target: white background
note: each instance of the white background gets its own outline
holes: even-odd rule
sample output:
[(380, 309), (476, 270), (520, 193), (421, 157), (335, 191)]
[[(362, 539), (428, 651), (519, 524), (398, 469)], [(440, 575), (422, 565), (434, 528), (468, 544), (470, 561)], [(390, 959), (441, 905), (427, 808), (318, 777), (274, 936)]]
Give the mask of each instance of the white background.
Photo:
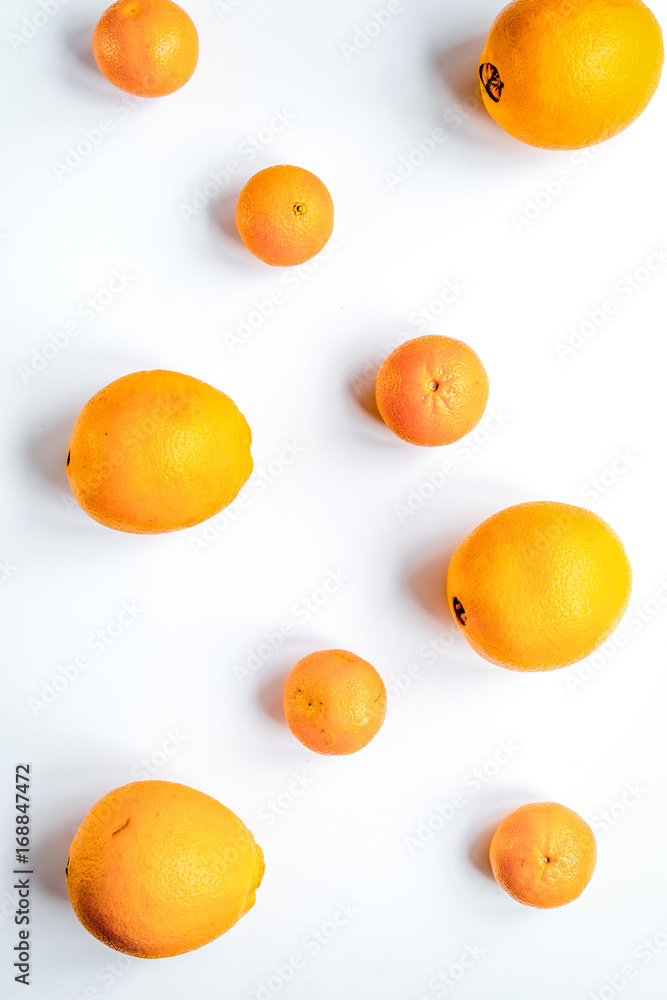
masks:
[[(667, 986), (667, 908), (663, 841), (665, 825), (665, 492), (664, 385), (665, 195), (665, 84), (640, 120), (616, 140), (585, 155), (538, 151), (510, 139), (475, 103), (477, 59), (498, 0), (406, 2), (376, 37), (357, 33), (384, 2), (280, 0), (188, 1), (201, 41), (200, 64), (188, 85), (169, 98), (128, 102), (90, 66), (89, 40), (101, 3), (70, 0), (24, 42), (15, 39), (39, 9), (36, 0), (10, 0), (1, 10), (5, 169), (0, 251), (4, 276), (2, 470), (3, 733), (0, 978), (3, 997), (27, 995), (12, 979), (13, 764), (28, 760), (33, 770), (33, 999), (42, 1000), (161, 998), (366, 1000), (582, 998), (655, 1000)], [(231, 932), (198, 952), (157, 962), (124, 959), (84, 932), (69, 906), (63, 876), (69, 840), (88, 808), (106, 792), (139, 776), (181, 781), (221, 799), (254, 829), (268, 865), (255, 907)], [(506, 672), (479, 659), (457, 635), (442, 601), (442, 580), (450, 552), (477, 522), (506, 505), (534, 498), (580, 503), (604, 516), (624, 540), (634, 569), (633, 599), (614, 646), (582, 665), (536, 677)], [(256, 474), (237, 517), (157, 538), (119, 534), (90, 521), (72, 502), (64, 470), (68, 436), (79, 409), (98, 389), (127, 372), (147, 368), (171, 368), (207, 380), (234, 398), (252, 427)], [(358, 401), (390, 346), (426, 331), (458, 336), (480, 353), (493, 386), (487, 416), (472, 437), (448, 450), (416, 449), (395, 439)], [(548, 913), (518, 905), (493, 882), (483, 861), (491, 830), (505, 813), (528, 800), (559, 800), (584, 815), (598, 833), (599, 863), (590, 886), (576, 903)], [(305, 751), (279, 718), (281, 680), (301, 655), (327, 646), (352, 649), (378, 667), (392, 696), (386, 723), (368, 749), (332, 760)], [(289, 274), (252, 259), (227, 230), (235, 199), (246, 178), (264, 166), (285, 161), (314, 170), (328, 185), (337, 208), (333, 241), (314, 266)], [(243, 680), (235, 668), (286, 622), (296, 633)], [(114, 269), (132, 278), (91, 322), (82, 316), (88, 296), (103, 304)], [(466, 947), (483, 953), (452, 988), (445, 986)], [(311, 933), (337, 917), (341, 925), (316, 954)], [(120, 635), (115, 624), (124, 602), (142, 609)], [(297, 953), (306, 964), (284, 985), (277, 972)], [(278, 290), (284, 298), (260, 324), (256, 308)], [(438, 815), (457, 792), (466, 801), (446, 823)], [(346, 578), (324, 602), (318, 589), (333, 573)], [(617, 310), (597, 327), (590, 318), (608, 298)], [(252, 334), (236, 346), (229, 338), (252, 313)], [(100, 655), (91, 648), (98, 629), (116, 636)], [(63, 672), (82, 653), (89, 665), (70, 681)], [(502, 766), (492, 762), (502, 740), (516, 748)], [(558, 351), (588, 321), (579, 349)], [(239, 175), (210, 181), (232, 159)], [(437, 471), (447, 459), (455, 465), (444, 485)], [(291, 121), (273, 133), (275, 108)], [(304, 612), (303, 598), (321, 602), (315, 613)], [(285, 442), (302, 453), (286, 464)], [(79, 324), (68, 344), (58, 331)], [(295, 774), (309, 787), (297, 797)]]

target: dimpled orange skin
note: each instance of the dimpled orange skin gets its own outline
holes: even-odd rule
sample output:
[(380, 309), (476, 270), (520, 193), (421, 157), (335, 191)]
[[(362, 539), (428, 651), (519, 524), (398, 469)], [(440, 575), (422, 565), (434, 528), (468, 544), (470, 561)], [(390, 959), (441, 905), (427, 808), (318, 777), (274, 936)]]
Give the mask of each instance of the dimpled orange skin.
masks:
[(252, 471), (250, 427), (232, 400), (217, 389), (193, 377), (174, 372), (159, 370), (133, 373), (116, 380), (96, 394), (81, 410), (71, 435), (66, 467), (73, 495), (86, 514), (108, 527), (132, 533), (162, 533), (198, 524), (217, 513), (234, 499)]
[(249, 830), (235, 814), (212, 797), (182, 784), (151, 780), (132, 783), (111, 791), (94, 805), (83, 820), (71, 844), (67, 864), (67, 888), (75, 914), (89, 932), (113, 949), (141, 958), (165, 958), (197, 949), (227, 931), (252, 907), (264, 872), (263, 854)]
[(480, 59), (482, 101), (491, 115), (509, 134), (528, 144), (547, 149), (580, 149), (610, 139), (631, 124), (647, 106), (657, 87), (664, 59), (662, 32), (654, 15), (641, 0), (516, 0), (501, 11), (492, 26)]
[(293, 266), (308, 261), (323, 249), (333, 231), (334, 211), (331, 195), (321, 180), (314, 174), (302, 168), (289, 165), (275, 165), (254, 174), (241, 191), (236, 206), (235, 218), (237, 229), (246, 248), (263, 262), (276, 266)]
[(103, 13), (95, 27), (93, 35), (93, 53), (99, 69), (109, 81), (123, 91), (141, 97), (155, 97), (168, 95), (181, 87), (190, 79), (197, 65), (199, 50), (198, 34), (194, 24), (188, 14), (172, 0), (118, 0)]
[(376, 402), (382, 419), (393, 432), (408, 443), (424, 446), (439, 446), (453, 443), (471, 431), (482, 417), (488, 400), (489, 390), (488, 376), (478, 356), (469, 346), (459, 340), (437, 335), (430, 335), (413, 339), (397, 347), (383, 363), (376, 378)]
[(573, 810), (554, 802), (543, 802), (524, 805), (503, 819), (492, 838), (489, 854), (492, 871), (498, 883), (518, 902), (541, 908), (551, 908), (570, 903), (581, 894), (590, 881), (594, 871), (597, 853), (595, 837), (589, 825)]
[(562, 667), (579, 661), (599, 647), (617, 627), (630, 599), (632, 572), (621, 540), (603, 520), (588, 510), (565, 504), (545, 501), (520, 504), (501, 511), (479, 525), (455, 550), (447, 572), (447, 600), (460, 630), (474, 650), (489, 661), (509, 669), (539, 671)]
[(381, 677), (372, 665), (355, 654), (339, 649), (314, 652), (297, 663), (287, 678), (284, 689), (284, 713), (291, 732), (309, 749), (322, 754), (335, 755), (351, 754), (366, 746), (379, 730), (385, 718), (387, 703), (386, 689)]

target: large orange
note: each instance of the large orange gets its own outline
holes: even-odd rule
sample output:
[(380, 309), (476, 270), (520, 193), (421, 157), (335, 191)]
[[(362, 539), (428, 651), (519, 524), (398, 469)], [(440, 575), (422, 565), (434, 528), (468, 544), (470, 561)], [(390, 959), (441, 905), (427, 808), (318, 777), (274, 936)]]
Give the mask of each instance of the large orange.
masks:
[(316, 651), (299, 661), (288, 676), (284, 689), (284, 711), (290, 730), (307, 748), (322, 754), (339, 755), (353, 753), (367, 745), (380, 729), (386, 714), (387, 698), (385, 686), (379, 674), (372, 665), (355, 654), (340, 649)]
[(152, 97), (167, 95), (182, 87), (191, 77), (197, 64), (199, 51), (198, 35), (194, 24), (188, 14), (172, 0), (118, 0), (101, 15), (93, 34), (93, 53), (100, 70), (108, 80), (120, 89), (137, 96)]
[(488, 376), (477, 354), (462, 341), (443, 336), (429, 335), (411, 340), (399, 346), (386, 358), (377, 375), (375, 389), (377, 406), (383, 420), (396, 435), (409, 443), (425, 446), (437, 446), (453, 443), (473, 429), (483, 415), (488, 400), (489, 388)]
[(253, 905), (264, 871), (263, 855), (249, 830), (233, 812), (210, 796), (181, 784), (155, 780), (130, 783), (107, 794), (91, 808), (72, 839), (67, 864), (67, 886), (73, 909), (86, 930), (117, 951), (143, 958), (160, 958), (182, 954), (210, 942), (233, 926)]
[(234, 499), (252, 471), (251, 432), (245, 419), (231, 399), (203, 381), (175, 372), (158, 370), (131, 373), (115, 381), (96, 394), (81, 410), (71, 435), (67, 459), (67, 471), (72, 492), (86, 513), (108, 527), (135, 533), (159, 533), (195, 525), (217, 513)]
[(291, 266), (307, 261), (320, 252), (330, 238), (333, 229), (334, 211), (332, 198), (324, 183), (314, 174), (302, 168), (289, 165), (275, 165), (262, 170), (251, 177), (240, 193), (237, 203), (235, 217), (237, 229), (245, 246), (256, 256), (266, 263), (277, 266)]
[(480, 655), (502, 667), (519, 670), (547, 670), (572, 664), (593, 652), (614, 631), (628, 604), (631, 587), (631, 569), (621, 541), (612, 529), (597, 515), (579, 507), (553, 502), (529, 502), (504, 509), (479, 525), (454, 551), (447, 574), (447, 601), (463, 635)]
[(596, 843), (592, 829), (575, 811), (552, 801), (524, 805), (505, 817), (498, 826), (492, 839), (489, 853), (492, 870), (497, 881), (512, 897), (522, 903), (542, 908), (561, 906), (576, 899), (590, 882), (596, 863)]
[(641, 0), (515, 0), (502, 10), (491, 27), (479, 64), (483, 103), (491, 115), (508, 133), (530, 145), (551, 149), (578, 149), (607, 140), (629, 126), (646, 107), (658, 85), (664, 58), (662, 35), (657, 19)]

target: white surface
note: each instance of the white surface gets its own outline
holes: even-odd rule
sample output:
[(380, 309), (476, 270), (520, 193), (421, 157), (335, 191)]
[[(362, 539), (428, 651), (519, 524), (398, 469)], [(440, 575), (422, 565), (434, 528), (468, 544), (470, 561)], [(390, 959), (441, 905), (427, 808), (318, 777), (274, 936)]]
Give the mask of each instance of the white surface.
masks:
[[(191, 83), (170, 98), (126, 104), (86, 61), (88, 35), (103, 6), (90, 0), (69, 3), (15, 51), (9, 38), (39, 6), (13, 0), (0, 13), (6, 156), (1, 253), (5, 280), (2, 388), (3, 517), (0, 555), (12, 569), (2, 583), (4, 685), (0, 993), (25, 996), (13, 982), (11, 893), (13, 765), (20, 760), (33, 765), (33, 1000), (226, 998), (433, 1000), (467, 945), (485, 952), (445, 995), (475, 1000), (656, 999), (667, 986), (667, 916), (662, 841), (667, 813), (664, 779), (665, 623), (664, 296), (667, 261), (631, 296), (613, 285), (666, 245), (665, 83), (642, 118), (617, 140), (588, 154), (538, 152), (510, 139), (469, 101), (483, 36), (500, 6), (496, 0), (408, 3), (362, 52), (341, 49), (383, 4), (252, 0), (187, 2), (201, 37), (201, 61)], [(220, 798), (254, 828), (268, 868), (254, 908), (230, 933), (196, 953), (158, 962), (123, 959), (88, 935), (73, 916), (63, 883), (67, 845), (86, 810), (108, 790), (148, 773), (192, 785)], [(481, 661), (453, 632), (438, 591), (449, 551), (482, 518), (513, 502), (545, 498), (589, 505), (620, 532), (635, 570), (632, 609), (620, 627), (629, 642), (609, 659), (540, 676), (517, 676)], [(206, 379), (235, 399), (253, 427), (255, 468), (266, 469), (289, 441), (303, 451), (262, 491), (250, 483), (238, 520), (160, 537), (122, 536), (90, 521), (70, 500), (64, 464), (68, 435), (79, 408), (99, 388), (128, 371), (161, 366)], [(422, 332), (445, 332), (470, 342), (485, 363), (493, 386), (486, 434), (447, 451), (415, 449), (395, 439), (357, 404), (350, 383), (394, 344)], [(491, 827), (515, 805), (542, 798), (563, 801), (595, 825), (600, 855), (594, 880), (578, 902), (551, 913), (514, 904), (476, 864)], [(349, 758), (326, 759), (305, 751), (273, 715), (285, 671), (305, 652), (333, 646), (349, 647), (378, 666), (393, 696), (385, 726), (367, 750)], [(213, 205), (227, 215), (244, 180), (263, 165), (302, 164), (324, 178), (337, 205), (334, 239), (313, 272), (294, 277), (253, 260), (213, 221)], [(610, 296), (619, 308), (583, 347), (563, 361), (555, 347)], [(233, 670), (272, 632), (291, 621), (297, 633), (241, 684)], [(285, 298), (245, 343), (230, 351), (224, 337), (277, 289)], [(97, 148), (60, 181), (53, 166), (105, 118), (113, 124)], [(420, 509), (401, 520), (396, 509), (448, 458), (456, 470)], [(426, 845), (410, 851), (407, 841), (458, 791), (466, 802)], [(188, 221), (182, 208), (231, 159), (241, 171)], [(33, 700), (82, 652), (90, 662), (51, 705), (35, 711)], [(71, 321), (81, 330), (34, 378), (19, 373)], [(447, 137), (403, 183), (386, 178), (436, 129)], [(104, 291), (115, 269), (133, 279), (91, 323), (79, 304)], [(100, 656), (89, 637), (115, 621), (125, 601), (142, 610)], [(573, 181), (525, 226), (515, 217), (565, 169)], [(466, 288), (423, 328), (410, 319), (450, 283)], [(276, 108), (292, 120), (251, 160), (248, 139), (269, 127)], [(334, 572), (346, 578), (316, 613), (306, 615), (302, 604)], [(316, 954), (310, 934), (337, 915), (343, 926)], [(273, 975), (297, 953), (306, 963), (284, 986)], [(488, 765), (503, 740), (519, 748), (503, 766)], [(395, 684), (412, 662), (422, 669), (399, 698)], [(438, 655), (426, 660), (424, 646), (444, 633)], [(483, 765), (491, 776), (479, 788), (469, 774)], [(600, 473), (612, 484), (601, 495), (590, 481)], [(627, 962), (637, 974), (624, 985), (616, 976)], [(305, 776), (308, 790), (294, 798), (294, 775)], [(282, 795), (283, 813), (270, 821), (270, 802)], [(174, 732), (180, 745), (167, 755), (159, 749)], [(344, 924), (340, 903), (355, 908)], [(667, 6), (652, 5), (665, 24)]]

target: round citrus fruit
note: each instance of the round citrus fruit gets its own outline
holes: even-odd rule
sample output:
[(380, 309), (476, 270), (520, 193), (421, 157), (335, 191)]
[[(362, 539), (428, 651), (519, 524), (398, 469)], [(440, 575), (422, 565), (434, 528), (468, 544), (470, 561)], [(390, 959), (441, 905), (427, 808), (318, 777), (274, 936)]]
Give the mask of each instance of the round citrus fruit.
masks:
[(86, 513), (107, 527), (133, 533), (157, 533), (171, 531), (197, 524), (218, 512), (234, 499), (252, 471), (251, 432), (245, 419), (231, 399), (213, 387), (193, 377), (174, 372), (157, 370), (132, 373), (116, 380), (96, 394), (81, 410), (71, 435), (67, 457), (67, 471), (73, 495)]
[(495, 879), (512, 897), (522, 903), (542, 908), (561, 906), (574, 900), (583, 892), (592, 877), (596, 861), (596, 843), (592, 829), (579, 815), (569, 808), (554, 802), (525, 804), (504, 818), (494, 833), (489, 852), (491, 866)]
[(454, 551), (447, 574), (447, 595), (449, 606), (465, 638), (481, 656), (503, 667), (519, 670), (547, 670), (572, 664), (593, 652), (613, 632), (628, 605), (632, 572), (621, 540), (598, 515), (575, 506), (551, 502), (529, 502), (504, 509), (479, 525)]
[(171, 0), (117, 0), (101, 16), (95, 27), (93, 35), (93, 53), (99, 69), (109, 81), (123, 91), (142, 97), (155, 97), (170, 94), (184, 85), (192, 76), (198, 61), (199, 43), (195, 25), (184, 10)]
[(264, 262), (276, 266), (296, 265), (309, 260), (322, 250), (332, 234), (334, 211), (331, 195), (321, 180), (314, 174), (302, 168), (288, 165), (276, 165), (264, 169), (252, 176), (241, 191), (237, 202), (235, 216), (237, 229), (246, 248)]
[(263, 854), (249, 830), (234, 813), (212, 797), (182, 784), (153, 780), (130, 783), (107, 794), (94, 805), (82, 821), (71, 844), (66, 869), (68, 893), (76, 916), (90, 933), (110, 947), (136, 957), (159, 958), (177, 955), (199, 948), (228, 930), (252, 907), (264, 872)]
[(647, 106), (658, 85), (664, 58), (662, 35), (657, 19), (641, 0), (515, 0), (502, 10), (493, 24), (480, 59), (479, 71), (483, 101), (490, 114), (509, 134), (531, 145), (549, 149), (577, 149), (605, 141), (629, 126)]
[(284, 712), (290, 731), (308, 748), (321, 754), (340, 755), (354, 753), (368, 744), (381, 727), (386, 714), (387, 698), (385, 686), (379, 674), (372, 665), (358, 656), (344, 650), (336, 649), (315, 652), (300, 660), (289, 674), (284, 687)]
[(471, 348), (461, 341), (443, 336), (429, 335), (410, 340), (394, 350), (383, 363), (376, 378), (376, 402), (382, 419), (395, 434), (409, 443), (425, 446), (438, 446), (453, 443), (472, 430), (482, 417), (488, 400), (489, 386), (487, 374), (479, 358)]

